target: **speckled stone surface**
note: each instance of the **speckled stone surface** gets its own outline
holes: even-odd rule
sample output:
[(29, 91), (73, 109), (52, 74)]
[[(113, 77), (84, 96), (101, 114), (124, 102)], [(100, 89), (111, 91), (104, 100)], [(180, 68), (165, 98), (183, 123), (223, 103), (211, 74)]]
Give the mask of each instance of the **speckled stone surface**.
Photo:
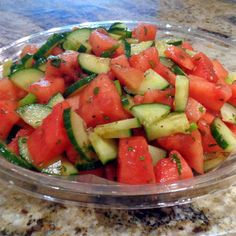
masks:
[[(236, 232), (236, 187), (232, 187), (226, 191), (199, 199), (191, 204), (169, 208), (133, 211), (92, 209), (58, 204), (37, 199), (18, 192), (14, 189), (0, 184), (0, 235), (99, 235), (191, 235), (228, 235)], [(158, 18), (178, 24), (195, 26), (213, 34), (236, 40), (236, 1), (176, 0), (153, 1), (149, 0), (141, 1), (110, 0), (66, 1), (40, 1), (20, 0), (16, 1), (0, 0), (0, 46), (3, 46), (21, 37), (40, 31), (54, 27), (88, 21), (128, 19), (137, 20), (154, 20)]]

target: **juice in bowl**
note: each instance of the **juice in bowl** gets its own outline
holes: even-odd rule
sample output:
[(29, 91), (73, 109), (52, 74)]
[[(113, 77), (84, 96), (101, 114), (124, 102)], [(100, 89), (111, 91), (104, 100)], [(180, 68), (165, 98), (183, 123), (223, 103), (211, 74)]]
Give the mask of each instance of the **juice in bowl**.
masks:
[(12, 180), (17, 187), (41, 197), (56, 201), (116, 208), (145, 208), (165, 206), (189, 202), (193, 198), (227, 187), (233, 183), (235, 167), (233, 155), (236, 143), (235, 133), (236, 119), (235, 67), (232, 62), (235, 57), (233, 50), (235, 46), (224, 40), (212, 37), (196, 30), (162, 23), (144, 22), (101, 22), (69, 26), (51, 30), (21, 40), (1, 50), (1, 60), (4, 61), (0, 83), (0, 139), (1, 168), (0, 177), (4, 180)]

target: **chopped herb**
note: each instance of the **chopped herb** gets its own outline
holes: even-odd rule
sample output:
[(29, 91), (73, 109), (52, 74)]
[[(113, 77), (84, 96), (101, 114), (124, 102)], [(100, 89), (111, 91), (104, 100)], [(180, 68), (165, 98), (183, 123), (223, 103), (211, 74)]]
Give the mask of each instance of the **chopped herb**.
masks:
[(172, 160), (176, 163), (178, 171), (178, 174), (181, 175), (182, 169), (181, 161), (180, 161), (179, 157), (175, 154), (174, 153), (171, 157)]
[(98, 95), (99, 91), (99, 87), (95, 87), (93, 91), (94, 95)]
[(51, 65), (57, 68), (59, 68), (62, 62), (62, 59), (57, 56), (51, 56), (47, 59), (50, 59), (51, 63)]
[(148, 30), (144, 25), (144, 34), (147, 35), (148, 31)]
[(149, 64), (151, 67), (152, 68), (156, 67), (155, 66), (155, 62), (151, 60), (150, 59)]
[(191, 123), (189, 127), (186, 131), (191, 133), (192, 132), (198, 129), (198, 125), (194, 122), (192, 123)]
[(145, 157), (143, 156), (141, 156), (138, 158), (142, 161), (146, 160), (145, 159)]
[(56, 144), (58, 145), (61, 144), (62, 141), (60, 140), (61, 139), (57, 140)]
[(202, 105), (200, 108), (199, 106), (199, 110), (202, 114), (205, 110), (203, 106)]
[(25, 138), (22, 138), (22, 143), (26, 143), (27, 142), (27, 138), (23, 137)]
[(213, 147), (217, 145), (218, 144), (208, 144), (209, 147)]
[(133, 151), (135, 149), (133, 147), (129, 146), (128, 149), (128, 151)]
[(103, 116), (104, 120), (110, 120), (110, 117), (106, 115)]

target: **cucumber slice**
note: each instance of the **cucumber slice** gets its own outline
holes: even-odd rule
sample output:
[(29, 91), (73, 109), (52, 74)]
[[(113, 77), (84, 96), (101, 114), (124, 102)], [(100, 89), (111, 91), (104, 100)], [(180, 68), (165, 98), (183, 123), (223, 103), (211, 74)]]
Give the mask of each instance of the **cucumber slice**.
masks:
[(124, 129), (126, 130), (121, 130), (112, 132), (106, 133), (103, 135), (102, 136), (102, 137), (107, 139), (122, 138), (130, 137), (132, 136), (132, 132), (131, 129)]
[(20, 100), (18, 104), (19, 104), (20, 107), (23, 106), (35, 103), (37, 102), (37, 98), (34, 94), (30, 93), (28, 93), (25, 97)]
[(109, 162), (117, 158), (118, 152), (118, 150), (117, 145), (115, 141), (111, 139), (105, 139), (101, 137), (94, 132), (91, 132), (89, 135), (89, 139), (94, 149), (98, 156), (98, 157), (103, 164), (104, 165)]
[(189, 128), (189, 122), (187, 118), (185, 113), (171, 113), (165, 118), (146, 127), (146, 131), (149, 142), (150, 141), (158, 138), (167, 136), (178, 133), (186, 133), (186, 129), (187, 131)]
[(231, 84), (235, 81), (236, 81), (236, 72), (230, 72), (225, 80), (226, 83)]
[(41, 71), (37, 69), (31, 68), (27, 69), (25, 69), (19, 70), (14, 73), (10, 76), (11, 81), (18, 87), (22, 88), (22, 89), (27, 91), (28, 87), (32, 84), (38, 81), (42, 78), (44, 77), (44, 73)]
[(42, 125), (43, 120), (51, 113), (52, 109), (46, 105), (40, 104), (29, 104), (31, 105), (26, 105), (18, 108), (16, 111), (21, 118), (28, 124), (33, 127), (36, 128)]
[(153, 166), (155, 166), (160, 159), (161, 161), (161, 159), (166, 157), (167, 156), (167, 152), (164, 150), (160, 148), (150, 145), (148, 145), (148, 148), (151, 155), (152, 159)]
[(79, 92), (97, 76), (96, 74), (93, 74), (89, 76), (77, 81), (66, 89), (64, 93), (65, 98), (66, 97), (70, 97), (75, 95)]
[(152, 69), (148, 69), (144, 74), (144, 76), (145, 78), (141, 84), (138, 89), (134, 90), (128, 90), (126, 89), (128, 93), (133, 94), (144, 95), (148, 90), (163, 89), (167, 88), (169, 86), (169, 82), (160, 75), (153, 70)]
[(107, 58), (97, 57), (93, 55), (84, 53), (80, 53), (78, 56), (78, 61), (82, 69), (83, 69), (87, 72), (91, 74), (92, 73), (98, 74), (103, 73), (107, 73), (110, 69), (110, 58)]
[(169, 45), (163, 41), (159, 40), (156, 40), (155, 42), (155, 46), (158, 52), (160, 57), (165, 57), (165, 53), (164, 53), (170, 45)]
[(34, 62), (33, 55), (27, 53), (21, 60), (21, 62), (24, 66), (24, 68), (31, 68), (33, 66)]
[(94, 128), (94, 132), (100, 136), (104, 136), (104, 135), (118, 131), (129, 129), (138, 128), (142, 126), (140, 124), (138, 120), (139, 119), (133, 118), (129, 119), (127, 119), (114, 122), (102, 125), (99, 125)]
[(172, 60), (164, 56), (161, 56), (160, 58), (160, 62), (165, 66), (169, 68), (172, 68), (175, 64)]
[(144, 95), (148, 90), (163, 89), (167, 88), (169, 86), (169, 82), (166, 80), (160, 75), (153, 70), (152, 69), (148, 69), (144, 74), (145, 78), (137, 90), (129, 90), (128, 92), (133, 94)]
[(217, 118), (215, 118), (213, 122), (211, 124), (211, 131), (212, 135), (220, 147), (226, 151), (227, 152), (232, 152), (236, 147), (236, 138), (232, 132), (224, 123), (221, 119)]
[(174, 101), (175, 107), (175, 111), (179, 111), (180, 112), (185, 111), (187, 105), (189, 93), (189, 80), (188, 78), (184, 76), (179, 75), (176, 77), (175, 90), (175, 97)]
[(121, 40), (121, 42), (124, 46), (125, 52), (126, 57), (129, 58), (131, 54), (131, 44), (125, 39), (123, 40)]
[(127, 26), (123, 23), (119, 22), (117, 22), (113, 23), (110, 27), (109, 30), (116, 29), (123, 30), (127, 30)]
[(134, 102), (132, 97), (128, 94), (124, 94), (126, 95), (122, 95), (121, 98), (122, 105), (125, 110), (130, 113), (131, 112), (130, 109), (133, 105), (134, 107)]
[(3, 68), (2, 75), (3, 79), (4, 77), (8, 77), (11, 73), (11, 68), (13, 64), (13, 61), (10, 59), (8, 60), (3, 63)]
[(179, 38), (163, 38), (165, 39), (161, 39), (162, 42), (163, 40), (166, 44), (171, 45), (179, 46), (182, 45), (183, 41), (183, 39)]
[(226, 122), (233, 123), (231, 124), (236, 124), (236, 108), (230, 104), (229, 103), (225, 103), (221, 108), (220, 112), (221, 111), (222, 120)]
[(45, 44), (43, 44), (33, 56), (33, 59), (37, 61), (39, 59), (43, 57), (45, 58), (50, 55), (51, 50), (55, 47), (60, 43), (62, 42), (64, 38), (64, 34), (54, 34), (50, 37), (49, 37)]
[(100, 160), (95, 160), (97, 161), (89, 161), (91, 162), (85, 161), (87, 162), (82, 161), (82, 162), (80, 161), (76, 163), (76, 168), (80, 171), (87, 171), (97, 169), (97, 168), (101, 168), (103, 166)]
[(153, 46), (154, 42), (155, 41), (144, 41), (139, 43), (133, 44), (130, 45), (131, 49), (131, 53), (129, 54), (133, 55), (138, 54), (147, 49)]
[(64, 98), (61, 93), (58, 93), (56, 94), (52, 97), (51, 98), (48, 103), (47, 106), (51, 108), (52, 108), (59, 103), (63, 102), (64, 100)]
[(64, 158), (60, 157), (57, 158), (49, 163), (48, 165), (41, 169), (41, 172), (46, 174), (53, 175), (65, 176), (76, 175), (78, 174), (78, 171), (75, 166)]
[(227, 157), (224, 155), (219, 155), (219, 156), (212, 159), (206, 160), (205, 160), (203, 164), (204, 172), (205, 173), (211, 170), (215, 169), (221, 165), (226, 159)]
[(114, 80), (114, 83), (117, 90), (120, 96), (121, 94), (122, 96), (122, 88), (120, 83), (119, 80)]
[(84, 48), (85, 46), (85, 52), (89, 52), (91, 51), (91, 47), (88, 43), (88, 40), (92, 31), (91, 29), (87, 28), (82, 28), (71, 32), (71, 33), (68, 34), (63, 44), (63, 48), (66, 50), (72, 50), (77, 51), (80, 49), (81, 52), (81, 44)]
[(82, 160), (90, 161), (94, 157), (94, 153), (90, 150), (90, 146), (91, 146), (88, 136), (86, 128), (85, 123), (81, 117), (78, 114), (74, 112), (69, 108), (65, 109), (63, 114), (64, 124), (68, 137), (75, 149), (78, 153), (80, 156)]
[(131, 109), (132, 114), (146, 127), (155, 122), (163, 118), (169, 114), (171, 109), (171, 107), (166, 105), (154, 103), (150, 104), (142, 104), (133, 106)]
[(120, 35), (112, 33), (108, 33), (108, 35), (112, 38), (116, 40), (119, 40), (123, 37)]
[(176, 75), (181, 75), (186, 76), (185, 72), (177, 65), (173, 65), (171, 69)]
[(45, 58), (39, 58), (35, 63), (33, 67), (40, 70), (41, 71), (45, 72), (46, 71), (46, 67), (47, 59)]
[(0, 142), (0, 155), (8, 161), (16, 165), (29, 169), (31, 169), (32, 166), (19, 156), (18, 156), (9, 150), (6, 145)]
[(33, 167), (33, 162), (29, 152), (27, 143), (28, 139), (28, 137), (24, 136), (26, 137), (19, 137), (18, 140), (18, 144), (20, 156), (28, 163)]

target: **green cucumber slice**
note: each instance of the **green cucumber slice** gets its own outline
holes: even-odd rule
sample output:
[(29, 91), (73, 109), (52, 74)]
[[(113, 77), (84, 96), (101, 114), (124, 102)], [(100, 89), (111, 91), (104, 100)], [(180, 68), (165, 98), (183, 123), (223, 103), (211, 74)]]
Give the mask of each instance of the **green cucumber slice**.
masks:
[(216, 141), (219, 146), (227, 152), (232, 152), (236, 147), (236, 138), (232, 132), (224, 123), (221, 119), (217, 118), (215, 118), (213, 122), (211, 124), (211, 131), (212, 135)]
[(91, 73), (95, 74), (106, 73), (110, 70), (110, 58), (107, 58), (97, 57), (93, 55), (84, 53), (80, 53), (78, 56), (78, 61), (82, 69), (91, 74)]
[(160, 62), (165, 66), (169, 68), (172, 68), (175, 64), (172, 60), (164, 56), (160, 56)]
[(45, 58), (50, 55), (51, 50), (55, 47), (60, 43), (62, 42), (65, 36), (63, 35), (65, 34), (53, 34), (53, 35), (49, 37), (45, 44), (43, 44), (33, 56), (33, 59), (37, 61), (39, 59), (43, 57)]
[(131, 129), (127, 129), (123, 130), (120, 130), (112, 132), (106, 133), (102, 136), (103, 138), (110, 139), (123, 138), (130, 137), (132, 136), (132, 132)]
[(59, 93), (55, 94), (54, 96), (52, 96), (47, 105), (48, 107), (52, 108), (59, 103), (63, 102), (65, 100), (61, 93)]
[(13, 164), (29, 169), (33, 168), (32, 167), (32, 166), (19, 156), (18, 156), (9, 150), (6, 145), (0, 142), (0, 155), (8, 161), (12, 163)]
[(152, 69), (148, 69), (144, 74), (145, 78), (142, 82), (138, 89), (136, 90), (130, 90), (127, 92), (134, 94), (143, 95), (149, 90), (161, 89), (161, 90), (166, 88), (169, 86), (169, 82), (160, 75), (153, 70)]
[(93, 170), (99, 168), (103, 166), (100, 160), (95, 160), (97, 161), (88, 161), (90, 162), (86, 161), (87, 162), (83, 161), (82, 162), (80, 161), (76, 163), (76, 168), (80, 171), (86, 171)]
[(226, 83), (231, 84), (235, 81), (236, 81), (236, 72), (230, 72), (225, 80)]
[(37, 98), (34, 94), (30, 93), (29, 92), (26, 96), (19, 101), (19, 105), (20, 107), (23, 106), (35, 103), (37, 102)]
[(146, 127), (145, 128), (147, 135), (149, 141), (162, 137), (163, 137), (178, 133), (186, 133), (186, 130), (188, 130), (190, 125), (185, 113), (170, 113), (167, 117), (150, 125)]
[(225, 103), (221, 108), (220, 112), (221, 111), (222, 120), (226, 122), (233, 123), (231, 124), (236, 124), (236, 108), (232, 105), (228, 103)]
[(166, 157), (167, 156), (167, 152), (164, 150), (160, 148), (150, 145), (148, 145), (148, 148), (151, 155), (152, 159), (153, 166), (155, 166), (160, 159), (161, 161), (161, 159)]
[(77, 81), (66, 89), (64, 93), (65, 98), (66, 97), (70, 97), (75, 95), (79, 92), (97, 76), (96, 74), (93, 74), (89, 76)]
[(121, 94), (122, 96), (122, 88), (120, 83), (119, 80), (114, 80), (114, 83), (117, 90), (120, 96)]
[(77, 51), (80, 49), (81, 52), (81, 44), (84, 48), (85, 46), (85, 51), (83, 50), (85, 52), (89, 52), (91, 51), (91, 47), (88, 43), (88, 40), (92, 31), (91, 29), (87, 28), (80, 28), (82, 29), (78, 29), (68, 34), (63, 44), (63, 48), (66, 50), (72, 50)]
[(131, 49), (131, 53), (129, 54), (133, 55), (138, 54), (147, 49), (153, 46), (154, 42), (155, 41), (144, 41), (139, 43), (133, 44), (130, 45)]
[(165, 52), (170, 45), (169, 45), (165, 42), (160, 40), (156, 40), (155, 42), (155, 46), (158, 52), (160, 57), (165, 57)]
[(19, 137), (18, 140), (19, 153), (22, 158), (28, 163), (30, 164), (28, 165), (32, 165), (33, 168), (34, 165), (32, 159), (29, 152), (27, 143), (28, 139), (28, 137), (24, 136), (23, 137)]
[(185, 111), (188, 101), (189, 91), (189, 80), (188, 78), (184, 76), (179, 75), (176, 77), (175, 88), (175, 97), (174, 101), (175, 105), (175, 111), (176, 111), (180, 112)]
[(173, 65), (171, 69), (176, 75), (181, 75), (186, 76), (185, 72), (177, 65)]
[(52, 175), (67, 176), (76, 175), (79, 173), (75, 166), (64, 158), (60, 157), (57, 158), (49, 163), (48, 165), (41, 168), (41, 172), (47, 174)]
[(105, 139), (101, 137), (94, 132), (91, 132), (89, 135), (89, 139), (94, 149), (98, 156), (98, 157), (103, 164), (104, 165), (109, 162), (115, 159), (117, 159), (116, 158), (118, 154), (118, 149), (117, 145), (115, 141), (111, 139)]
[(110, 133), (123, 130), (128, 129), (138, 128), (142, 126), (140, 124), (138, 120), (139, 119), (133, 118), (129, 118), (131, 119), (127, 119), (114, 122), (102, 125), (99, 125), (94, 128), (94, 132), (100, 136), (103, 136)]
[(166, 44), (171, 45), (178, 46), (182, 45), (182, 44), (184, 40), (180, 38), (163, 38), (165, 39), (161, 39), (162, 42), (163, 40)]
[(3, 68), (2, 75), (3, 79), (4, 77), (8, 77), (11, 73), (11, 68), (13, 64), (13, 61), (10, 59), (9, 59), (3, 63)]
[(10, 76), (11, 81), (18, 87), (22, 88), (22, 89), (27, 91), (29, 86), (34, 83), (38, 81), (42, 78), (44, 77), (44, 73), (41, 71), (37, 69), (31, 68), (27, 69), (25, 69), (19, 70), (14, 73)]
[(19, 107), (16, 111), (19, 115), (26, 123), (35, 128), (36, 128), (42, 125), (43, 120), (51, 113), (52, 109), (46, 105), (40, 104), (29, 104), (31, 105), (27, 105)]
[(131, 109), (132, 114), (140, 121), (140, 123), (144, 125), (145, 127), (163, 118), (169, 114), (170, 113), (171, 107), (163, 104), (151, 103), (153, 104), (142, 104), (133, 106)]
[(87, 132), (85, 123), (81, 117), (76, 113), (71, 110), (71, 108), (67, 108), (69, 109), (65, 109), (63, 114), (64, 124), (68, 137), (75, 149), (78, 153), (80, 156), (82, 160), (90, 161), (94, 157), (94, 153), (91, 150), (90, 146), (91, 146)]

